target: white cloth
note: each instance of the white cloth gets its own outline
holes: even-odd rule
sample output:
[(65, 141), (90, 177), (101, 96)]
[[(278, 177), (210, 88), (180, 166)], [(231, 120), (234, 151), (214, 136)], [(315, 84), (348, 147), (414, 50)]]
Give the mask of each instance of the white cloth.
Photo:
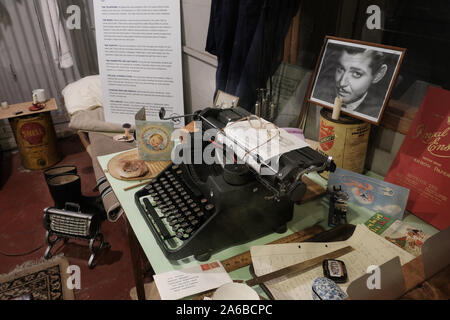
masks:
[(63, 24), (61, 23), (59, 10), (57, 0), (41, 0), (41, 5), (44, 25), (49, 42), (52, 55), (55, 62), (59, 64), (60, 68), (64, 69), (69, 68), (73, 66), (73, 60), (68, 43)]
[(94, 107), (103, 106), (103, 98), (102, 91), (101, 80), (99, 75), (95, 75), (91, 76), (88, 76), (76, 81), (69, 84), (62, 90), (62, 94), (64, 98), (66, 108), (68, 112), (71, 116), (77, 111), (93, 109)]

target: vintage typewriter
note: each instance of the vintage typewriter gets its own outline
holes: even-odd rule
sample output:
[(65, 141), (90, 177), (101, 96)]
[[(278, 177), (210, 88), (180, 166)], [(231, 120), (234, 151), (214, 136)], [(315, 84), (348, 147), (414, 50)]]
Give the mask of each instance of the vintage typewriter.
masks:
[[(178, 260), (192, 256), (201, 261), (207, 261), (212, 254), (221, 250), (256, 239), (273, 232), (286, 232), (286, 223), (292, 219), (294, 203), (300, 201), (306, 192), (306, 187), (301, 178), (304, 174), (314, 171), (335, 171), (335, 165), (331, 158), (327, 158), (309, 147), (304, 147), (281, 155), (277, 161), (278, 169), (274, 174), (262, 175), (252, 166), (242, 163), (195, 164), (195, 162), (170, 165), (147, 185), (135, 194), (135, 200), (138, 207), (164, 254), (170, 260)], [(201, 123), (201, 133), (214, 132), (225, 135), (223, 128), (228, 124), (253, 115), (244, 109), (238, 107), (230, 109), (208, 108), (190, 115), (196, 121)], [(206, 139), (200, 134), (190, 133), (188, 139), (192, 139), (191, 144), (200, 143), (203, 149), (215, 142), (214, 138)], [(166, 120), (174, 118), (165, 118), (165, 112), (162, 108), (159, 118)], [(266, 163), (256, 159), (264, 168)]]

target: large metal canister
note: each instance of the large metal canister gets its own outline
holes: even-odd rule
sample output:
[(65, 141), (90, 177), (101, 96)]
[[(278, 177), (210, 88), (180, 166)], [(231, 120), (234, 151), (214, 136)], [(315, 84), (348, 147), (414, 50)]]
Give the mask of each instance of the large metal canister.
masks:
[(56, 142), (56, 134), (54, 129), (50, 112), (43, 112), (35, 115), (29, 115), (10, 119), (10, 123), (16, 140), (18, 149), (22, 159), (22, 163), (25, 168), (35, 170), (47, 168), (54, 165), (62, 159), (57, 149)]
[[(327, 155), (332, 157), (337, 167), (358, 173), (363, 173), (367, 151), (371, 125), (362, 121), (343, 115), (337, 120), (332, 120), (332, 111), (327, 109), (323, 108), (320, 113), (319, 151)], [(322, 175), (327, 178), (329, 177), (327, 172)]]

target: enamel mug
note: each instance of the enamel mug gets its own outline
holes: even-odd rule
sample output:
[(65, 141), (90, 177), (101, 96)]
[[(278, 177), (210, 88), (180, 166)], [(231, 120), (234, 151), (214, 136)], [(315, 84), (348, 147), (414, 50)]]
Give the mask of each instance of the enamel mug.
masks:
[(46, 102), (47, 98), (46, 97), (45, 90), (43, 89), (37, 89), (32, 91), (33, 102), (38, 103), (42, 103)]

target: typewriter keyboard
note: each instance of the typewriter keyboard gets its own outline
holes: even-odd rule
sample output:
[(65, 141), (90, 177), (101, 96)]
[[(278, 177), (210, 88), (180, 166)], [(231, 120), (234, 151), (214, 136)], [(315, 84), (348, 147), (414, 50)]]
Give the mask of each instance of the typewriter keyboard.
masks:
[[(176, 165), (171, 165), (162, 173), (156, 178), (151, 181), (145, 188), (147, 195), (140, 198), (142, 212), (145, 219), (150, 223), (157, 228), (158, 232), (157, 236), (166, 242), (170, 248), (177, 248), (196, 234), (196, 231), (215, 213), (215, 206), (206, 199), (201, 192), (189, 177), (184, 168)], [(151, 228), (153, 233), (155, 233), (155, 228)]]

